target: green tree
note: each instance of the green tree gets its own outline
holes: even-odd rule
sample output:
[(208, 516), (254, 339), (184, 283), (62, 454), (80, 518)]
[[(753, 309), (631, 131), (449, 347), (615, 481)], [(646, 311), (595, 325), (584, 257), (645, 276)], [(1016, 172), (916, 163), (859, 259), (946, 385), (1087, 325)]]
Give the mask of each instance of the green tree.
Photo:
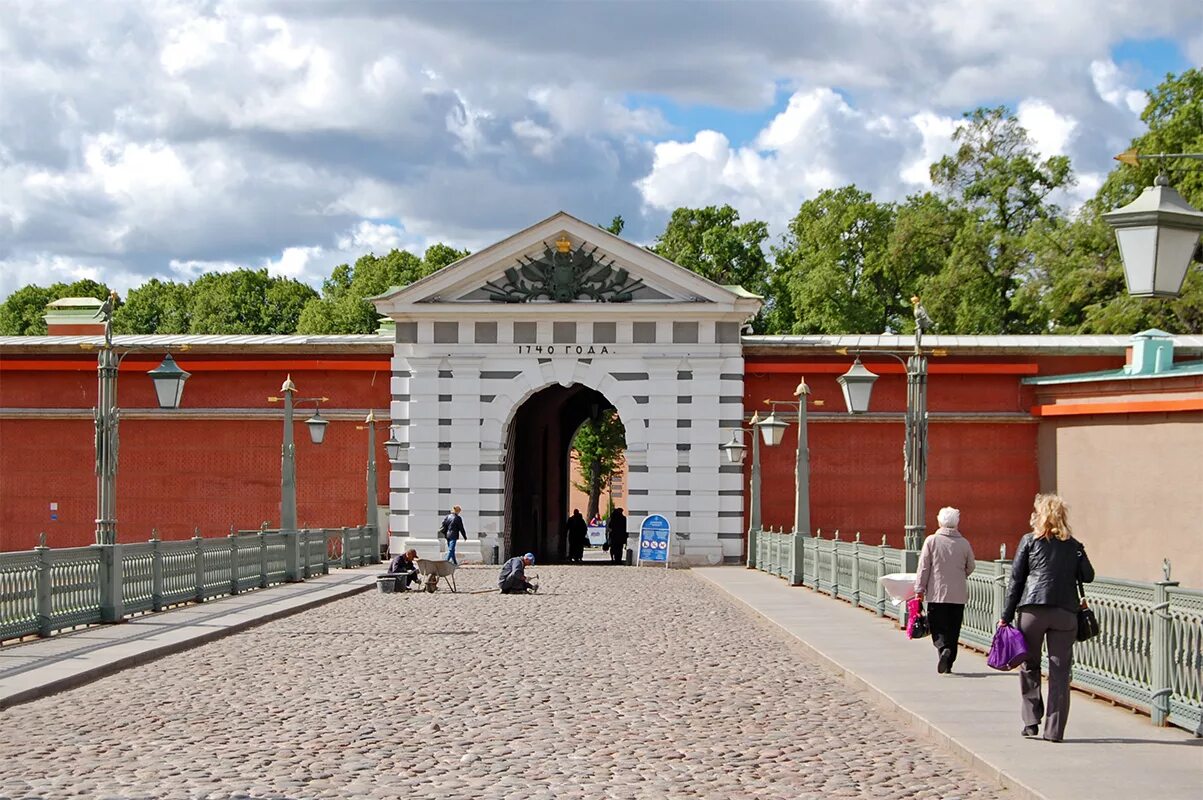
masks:
[(582, 424), (574, 436), (571, 447), (581, 468), (582, 480), (573, 484), (578, 490), (588, 494), (586, 520), (598, 516), (600, 493), (614, 475), (621, 471), (626, 446), (625, 429), (616, 411), (611, 409), (601, 413)]
[(189, 332), (191, 316), (190, 306), (192, 293), (190, 285), (186, 283), (166, 282), (153, 278), (129, 292), (123, 305), (114, 313), (113, 326), (116, 332), (126, 334), (182, 334)]
[(323, 284), (321, 297), (309, 300), (300, 316), (297, 332), (313, 334), (372, 333), (378, 329), (378, 314), (367, 298), (387, 292), (390, 288), (405, 286), (467, 256), (469, 251), (456, 249), (440, 243), (430, 246), (421, 259), (410, 252), (395, 249), (384, 256), (366, 255), (359, 258), (353, 266), (339, 265)]
[(1051, 193), (1074, 183), (1068, 158), (1059, 155), (1040, 162), (1025, 129), (1005, 107), (979, 108), (965, 115), (966, 123), (955, 131), (956, 152), (931, 165), (931, 181), (953, 204), (969, 213), (956, 237), (947, 267), (924, 283), (922, 294), (925, 306), (942, 331), (982, 334), (1031, 331), (1036, 324), (1023, 316), (1012, 301), (1021, 284), (1032, 277), (1033, 263), (1029, 252), (1023, 246), (1023, 238), (1035, 222), (1055, 218), (1060, 210), (1048, 200)]
[(803, 202), (780, 246), (774, 249), (778, 276), (787, 295), (777, 297), (790, 305), (794, 333), (876, 333), (897, 328), (903, 307), (898, 282), (887, 255), (896, 212), (894, 205), (875, 202), (870, 194), (851, 186), (821, 191), (816, 198)]
[[(1049, 222), (1035, 227), (1029, 243), (1043, 272), (1031, 290), (1028, 305), (1040, 304), (1052, 330), (1057, 332), (1127, 334), (1153, 327), (1176, 333), (1203, 333), (1203, 271), (1196, 265), (1189, 269), (1178, 299), (1136, 299), (1127, 294), (1121, 261), (1112, 230), (1100, 215), (1130, 202), (1149, 186), (1160, 170), (1166, 170), (1176, 188), (1192, 206), (1203, 209), (1203, 170), (1197, 169), (1198, 162), (1172, 162), (1142, 161), (1136, 166), (1120, 164), (1113, 169), (1094, 198), (1086, 204), (1076, 219)], [(1151, 93), (1142, 117), (1149, 129), (1130, 144), (1139, 153), (1203, 153), (1203, 70), (1195, 68), (1176, 76), (1170, 75)]]
[(926, 280), (939, 274), (948, 264), (958, 233), (965, 225), (967, 212), (934, 194), (929, 192), (910, 196), (897, 210), (887, 247), (888, 272), (891, 280), (890, 293), (890, 324), (886, 331), (911, 332), (915, 327), (910, 297), (921, 292), (921, 287)]
[(68, 297), (93, 297), (104, 300), (111, 293), (107, 286), (90, 279), (82, 279), (69, 284), (58, 282), (44, 288), (37, 285), (27, 285), (12, 293), (0, 306), (0, 335), (46, 335), (47, 327), (44, 318), (47, 304), (55, 300)]
[[(739, 213), (729, 205), (700, 208), (678, 208), (672, 214), (664, 230), (651, 247), (653, 252), (714, 282), (723, 285), (738, 285), (761, 296), (767, 296), (774, 276), (763, 246), (768, 234), (767, 225), (761, 221), (739, 222)], [(766, 329), (769, 309), (767, 305), (752, 325), (759, 333)], [(619, 216), (613, 224), (622, 222)]]
[(598, 225), (598, 227), (616, 236), (621, 234), (625, 227), (625, 219), (620, 215), (615, 215), (608, 225)]
[(189, 334), (291, 334), (297, 330), (298, 318), (305, 303), (317, 297), (317, 293), (310, 287), (292, 279), (270, 277), (265, 269), (254, 270), (241, 269), (223, 273), (208, 273), (199, 277), (191, 286)]

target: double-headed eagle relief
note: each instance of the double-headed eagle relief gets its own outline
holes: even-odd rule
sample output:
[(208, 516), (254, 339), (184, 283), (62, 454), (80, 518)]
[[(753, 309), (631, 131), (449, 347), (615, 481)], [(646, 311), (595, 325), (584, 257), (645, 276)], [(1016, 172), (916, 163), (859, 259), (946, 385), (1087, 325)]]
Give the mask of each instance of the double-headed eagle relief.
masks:
[(525, 255), (517, 266), (504, 270), (505, 282), (487, 281), (483, 288), (491, 301), (513, 303), (528, 302), (544, 297), (554, 302), (572, 302), (581, 298), (590, 299), (596, 302), (628, 302), (633, 299), (635, 291), (644, 286), (640, 279), (632, 278), (626, 269), (615, 268), (614, 262), (597, 254), (597, 247), (587, 251), (583, 245), (573, 250), (571, 241), (564, 236), (555, 242), (555, 249), (545, 244), (544, 254), (538, 258)]

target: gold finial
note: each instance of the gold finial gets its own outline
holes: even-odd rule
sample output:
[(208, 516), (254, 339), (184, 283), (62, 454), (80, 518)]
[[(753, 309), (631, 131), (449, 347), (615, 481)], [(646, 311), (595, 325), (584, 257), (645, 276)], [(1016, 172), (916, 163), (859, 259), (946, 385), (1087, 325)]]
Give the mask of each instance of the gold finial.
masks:
[(290, 373), (286, 378), (286, 380), (281, 387), (281, 392), (297, 392), (296, 386), (291, 379)]
[(555, 243), (558, 252), (563, 253), (568, 253), (571, 249), (572, 243), (567, 237), (562, 235)]
[(806, 383), (804, 377), (800, 379), (800, 382), (794, 392), (794, 396), (804, 396), (810, 394), (810, 388)]
[(911, 305), (918, 305), (920, 302), (920, 297), (917, 295), (913, 295), (910, 299)]
[(368, 414), (365, 420), (365, 423), (374, 423), (376, 420), (374, 416), (374, 409), (369, 410)]

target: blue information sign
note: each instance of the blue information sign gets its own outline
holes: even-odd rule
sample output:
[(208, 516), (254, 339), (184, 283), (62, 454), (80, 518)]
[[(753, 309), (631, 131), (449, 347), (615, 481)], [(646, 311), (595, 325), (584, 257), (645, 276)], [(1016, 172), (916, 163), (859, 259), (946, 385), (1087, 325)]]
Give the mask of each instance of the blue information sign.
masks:
[(670, 526), (668, 521), (664, 516), (656, 514), (645, 517), (640, 527), (638, 558), (639, 562), (651, 562), (668, 563), (670, 540)]

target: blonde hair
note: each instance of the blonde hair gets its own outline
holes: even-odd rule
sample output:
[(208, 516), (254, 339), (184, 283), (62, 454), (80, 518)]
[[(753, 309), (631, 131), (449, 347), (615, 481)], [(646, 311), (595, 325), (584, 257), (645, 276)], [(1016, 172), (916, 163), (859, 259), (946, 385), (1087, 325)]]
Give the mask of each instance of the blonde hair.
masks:
[(1046, 539), (1055, 538), (1063, 541), (1068, 539), (1073, 534), (1067, 518), (1068, 507), (1060, 496), (1053, 494), (1038, 494), (1035, 499), (1033, 512), (1030, 519), (1031, 529), (1036, 539)]
[(458, 513), (462, 510), (460, 506), (458, 505), (453, 505), (452, 507), (452, 511), (456, 513)]

